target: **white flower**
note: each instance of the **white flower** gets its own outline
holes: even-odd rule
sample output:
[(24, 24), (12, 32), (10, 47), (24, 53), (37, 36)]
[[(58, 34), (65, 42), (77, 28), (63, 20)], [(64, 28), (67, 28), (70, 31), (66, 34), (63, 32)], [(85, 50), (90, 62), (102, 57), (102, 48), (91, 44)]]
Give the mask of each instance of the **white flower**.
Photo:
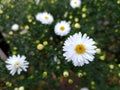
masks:
[(90, 90), (86, 87), (84, 87), (79, 90)]
[(58, 59), (56, 55), (54, 57), (54, 61), (57, 62), (57, 58)]
[(74, 8), (80, 7), (81, 3), (81, 0), (71, 0), (70, 3), (71, 7)]
[(17, 24), (13, 24), (11, 28), (13, 31), (17, 31), (19, 29), (19, 25)]
[(17, 87), (13, 89), (15, 90), (25, 90), (23, 86), (19, 87), (20, 88)]
[(68, 34), (69, 33), (71, 28), (69, 23), (65, 22), (67, 21), (62, 21), (60, 22), (59, 22), (55, 25), (54, 30), (55, 34), (60, 36), (64, 36)]
[(39, 4), (40, 0), (35, 0), (36, 4)]
[(41, 22), (43, 24), (51, 24), (52, 23), (54, 19), (52, 15), (50, 13), (44, 12), (42, 13), (38, 13), (36, 16), (36, 20)]
[(73, 65), (76, 66), (84, 66), (82, 65), (87, 64), (90, 62), (88, 61), (93, 61), (95, 53), (96, 53), (96, 46), (94, 46), (95, 42), (85, 34), (82, 36), (82, 35), (80, 32), (75, 34), (74, 35), (69, 37), (65, 42), (63, 47), (63, 51), (66, 52), (62, 55), (66, 57), (67, 61), (72, 61)]
[(25, 59), (27, 58), (24, 56), (16, 55), (18, 56), (12, 55), (14, 56), (11, 56), (5, 61), (7, 65), (6, 66), (6, 67), (10, 72), (11, 75), (14, 75), (17, 71), (17, 74), (20, 74), (22, 70), (25, 71), (27, 71), (26, 67), (27, 68), (28, 68), (28, 64), (29, 64)]
[(25, 29), (23, 29), (20, 33), (21, 35), (22, 33), (22, 35), (27, 33), (29, 31)]

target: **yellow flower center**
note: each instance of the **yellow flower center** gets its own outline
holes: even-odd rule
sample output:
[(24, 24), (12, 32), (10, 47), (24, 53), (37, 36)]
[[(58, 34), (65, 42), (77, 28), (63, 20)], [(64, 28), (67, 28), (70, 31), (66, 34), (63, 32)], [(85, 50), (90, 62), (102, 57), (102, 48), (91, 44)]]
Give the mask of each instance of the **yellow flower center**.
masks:
[(77, 4), (76, 0), (74, 3), (75, 4)]
[(48, 20), (50, 18), (47, 16), (45, 16), (45, 19)]
[(14, 66), (17, 68), (21, 67), (20, 66), (20, 63), (18, 62), (16, 62)]
[(76, 45), (75, 49), (76, 53), (81, 54), (85, 53), (86, 49), (84, 45), (83, 44), (79, 44), (77, 45)]
[(64, 31), (65, 29), (64, 25), (63, 27), (62, 25), (60, 28), (61, 31)]

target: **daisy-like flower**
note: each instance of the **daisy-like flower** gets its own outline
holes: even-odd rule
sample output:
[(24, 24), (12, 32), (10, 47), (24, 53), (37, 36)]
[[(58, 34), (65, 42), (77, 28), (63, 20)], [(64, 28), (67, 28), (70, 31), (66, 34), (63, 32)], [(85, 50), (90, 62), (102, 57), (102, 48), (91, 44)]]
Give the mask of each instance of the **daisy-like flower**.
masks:
[(36, 20), (41, 22), (43, 24), (51, 24), (54, 20), (53, 16), (49, 13), (45, 12), (41, 13), (38, 13), (36, 16)]
[(79, 90), (90, 90), (86, 87), (84, 87)]
[(60, 36), (64, 36), (68, 34), (69, 33), (71, 28), (69, 23), (65, 22), (67, 21), (62, 21), (60, 22), (59, 22), (55, 25), (54, 30), (55, 34)]
[(7, 65), (6, 64), (6, 68), (10, 71), (11, 76), (12, 75), (16, 74), (14, 73), (20, 74), (22, 70), (25, 71), (27, 71), (28, 65), (29, 64), (25, 59), (27, 58), (24, 56), (16, 55), (18, 56), (12, 55), (14, 56), (11, 56), (5, 61)]
[(39, 4), (40, 0), (35, 0), (36, 4)]
[(13, 24), (11, 28), (13, 31), (17, 31), (19, 29), (19, 25), (17, 24)]
[(87, 64), (90, 62), (88, 61), (93, 61), (95, 53), (96, 53), (96, 46), (94, 44), (96, 43), (92, 40), (94, 39), (88, 38), (90, 37), (85, 34), (82, 36), (81, 32), (75, 34), (74, 35), (69, 37), (65, 42), (63, 47), (63, 51), (66, 52), (62, 55), (65, 56), (68, 62), (71, 61), (72, 61), (73, 65), (76, 66), (84, 66), (82, 65)]
[(73, 8), (75, 8), (80, 7), (81, 3), (81, 0), (71, 0), (70, 2), (70, 6)]

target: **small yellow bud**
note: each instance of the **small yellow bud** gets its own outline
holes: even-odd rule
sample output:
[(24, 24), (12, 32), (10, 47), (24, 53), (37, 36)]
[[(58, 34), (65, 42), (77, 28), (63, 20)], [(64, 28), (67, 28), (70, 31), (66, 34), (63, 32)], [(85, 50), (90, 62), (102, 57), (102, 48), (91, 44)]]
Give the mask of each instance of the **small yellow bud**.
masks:
[(28, 23), (29, 21), (31, 24), (32, 20), (33, 19), (28, 19)]
[(83, 76), (83, 75), (80, 71), (77, 75), (79, 78)]
[(18, 48), (17, 47), (13, 47), (13, 50), (17, 50)]
[(109, 65), (110, 70), (111, 69), (114, 69), (114, 65), (110, 64), (112, 65)]
[(69, 19), (72, 19), (74, 17), (71, 15), (70, 14)]
[(75, 18), (74, 21), (77, 22), (79, 21), (79, 18)]
[(93, 27), (92, 25), (91, 30), (95, 30), (94, 25)]
[(69, 21), (67, 22), (70, 24), (73, 22)]
[(120, 4), (120, 1), (118, 0), (117, 3), (118, 4)]
[(55, 4), (55, 0), (51, 0), (52, 5), (54, 2)]
[(79, 28), (77, 29), (81, 28), (80, 24), (79, 23), (75, 23), (75, 28)]
[(35, 25), (36, 23), (34, 20), (33, 24)]
[(68, 16), (68, 12), (65, 12), (64, 17), (66, 18)]
[(43, 50), (44, 46), (43, 44), (38, 44), (37, 47), (38, 50)]
[(120, 76), (120, 71), (118, 74), (119, 78)]
[(9, 35), (13, 35), (13, 32), (11, 31), (10, 30)]
[(56, 66), (56, 69), (59, 70), (60, 68), (60, 66)]
[(14, 5), (11, 5), (11, 8), (14, 8)]
[(99, 48), (97, 48), (96, 51), (97, 54), (101, 54), (101, 49)]
[(23, 29), (23, 26), (20, 26), (20, 29)]
[(37, 45), (39, 43), (41, 42), (38, 40), (35, 41)]
[(68, 77), (69, 76), (69, 72), (68, 71), (64, 71), (63, 74), (64, 77)]
[(22, 86), (18, 88), (20, 89), (18, 90), (24, 90), (24, 87)]
[(31, 79), (35, 78), (34, 77), (34, 75), (32, 75), (28, 78)]
[(105, 55), (103, 55), (101, 56), (100, 57), (101, 60), (105, 60)]
[(60, 44), (63, 44), (65, 42), (61, 41), (60, 40)]
[(26, 30), (30, 29), (29, 28), (28, 24), (27, 26), (26, 24), (24, 28), (26, 29), (24, 30)]
[(44, 46), (48, 45), (48, 43), (49, 42), (45, 41), (43, 43)]
[(0, 8), (0, 14), (3, 14), (3, 12)]
[(117, 29), (115, 31), (117, 34), (119, 30)]
[(15, 55), (18, 53), (15, 51), (13, 51), (12, 54)]
[(47, 78), (47, 72), (45, 70), (42, 75), (44, 79), (46, 76)]
[(84, 12), (82, 15), (82, 18), (85, 18), (86, 16), (86, 14)]
[(53, 39), (53, 37), (50, 37), (51, 42)]
[(73, 80), (72, 79), (68, 79), (68, 83), (71, 84), (73, 83)]
[(5, 42), (8, 44), (10, 44), (10, 41), (8, 40)]
[(10, 82), (6, 82), (6, 86), (9, 87), (13, 86), (12, 85), (12, 83)]
[(83, 75), (86, 76), (88, 74), (85, 72), (83, 72)]
[(20, 89), (16, 87), (15, 89), (14, 87), (14, 90), (18, 90)]
[(27, 19), (30, 19), (31, 17), (31, 15), (27, 15)]
[(118, 64), (118, 67), (120, 67), (120, 64)]
[(7, 14), (6, 19), (9, 19), (11, 17), (8, 15)]
[(7, 87), (9, 83), (9, 82), (7, 80), (6, 85)]
[(96, 42), (95, 41), (95, 45), (98, 45), (100, 43)]
[(91, 85), (95, 85), (95, 82), (93, 81), (91, 81)]
[(87, 11), (86, 7), (83, 7), (82, 10), (82, 12), (86, 12)]

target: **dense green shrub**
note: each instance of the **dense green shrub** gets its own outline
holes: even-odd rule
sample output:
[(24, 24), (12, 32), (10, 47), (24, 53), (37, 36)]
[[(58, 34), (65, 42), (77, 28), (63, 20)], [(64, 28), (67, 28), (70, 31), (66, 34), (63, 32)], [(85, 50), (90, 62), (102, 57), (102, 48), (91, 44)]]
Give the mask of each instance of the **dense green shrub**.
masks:
[[(25, 87), (25, 90), (65, 90), (68, 88), (72, 88), (68, 90), (78, 90), (83, 87), (87, 87), (91, 90), (119, 90), (120, 88), (120, 59), (119, 53), (120, 53), (120, 24), (120, 0), (81, 0), (81, 6), (77, 8), (73, 9), (70, 5), (70, 0), (42, 0), (37, 4), (32, 0), (9, 0), (9, 3), (5, 0), (1, 0), (0, 3), (1, 7), (0, 14), (0, 31), (3, 35), (6, 42), (10, 48), (8, 53), (8, 57), (14, 55), (25, 55), (26, 59), (29, 63), (29, 67), (27, 72), (23, 72), (19, 75), (15, 74), (14, 76), (11, 76), (6, 68), (6, 63), (2, 60), (0, 60), (0, 90), (12, 90), (17, 87), (17, 88), (22, 86)], [(76, 67), (71, 62), (67, 62), (64, 57), (62, 48), (65, 41), (69, 36), (79, 32), (84, 33), (93, 38), (96, 43), (97, 48), (97, 53), (95, 57), (94, 61), (84, 66)], [(62, 37), (58, 36), (54, 32), (54, 28), (55, 24), (61, 20), (65, 20), (69, 22), (71, 27), (71, 32), (67, 35)], [(54, 18), (54, 22), (50, 25), (45, 25), (36, 20), (35, 15), (40, 12), (48, 12), (52, 14)], [(15, 31), (11, 30), (11, 26), (16, 23), (19, 25), (19, 30)], [(41, 51), (37, 48), (39, 44), (43, 45), (44, 47)], [(48, 45), (45, 44), (48, 43)]]

